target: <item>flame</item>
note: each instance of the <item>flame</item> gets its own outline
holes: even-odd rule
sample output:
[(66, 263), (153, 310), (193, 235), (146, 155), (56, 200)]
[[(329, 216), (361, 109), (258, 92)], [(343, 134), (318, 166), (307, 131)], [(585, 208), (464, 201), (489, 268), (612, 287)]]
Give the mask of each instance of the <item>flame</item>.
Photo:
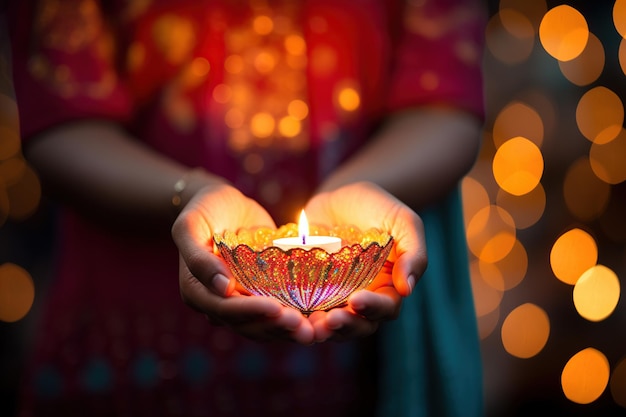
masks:
[(302, 244), (306, 244), (306, 239), (309, 235), (309, 226), (307, 218), (304, 210), (302, 210), (300, 216), (298, 226), (298, 231), (299, 235), (302, 239)]

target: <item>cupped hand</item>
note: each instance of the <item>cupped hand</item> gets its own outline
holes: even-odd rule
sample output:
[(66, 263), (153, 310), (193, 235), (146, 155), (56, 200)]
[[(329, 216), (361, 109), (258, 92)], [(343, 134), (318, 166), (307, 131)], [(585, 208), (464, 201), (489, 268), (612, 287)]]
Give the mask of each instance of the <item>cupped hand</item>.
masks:
[(304, 344), (312, 343), (314, 334), (311, 323), (294, 309), (283, 306), (275, 299), (245, 294), (243, 288), (238, 288), (227, 266), (217, 254), (213, 241), (213, 233), (249, 227), (275, 227), (274, 222), (266, 211), (257, 203), (229, 185), (220, 183), (207, 185), (199, 189), (185, 206), (173, 224), (172, 235), (180, 253), (179, 284), (182, 299), (189, 306), (205, 314), (213, 324), (230, 326), (233, 330), (251, 339), (268, 341), (275, 340), (289, 340)]
[(353, 225), (362, 230), (377, 228), (390, 234), (394, 239), (394, 245), (386, 265), (371, 284), (365, 289), (356, 292), (350, 296), (345, 307), (336, 308), (326, 312), (317, 312), (308, 317), (315, 330), (315, 341), (334, 340), (338, 341), (366, 336), (376, 331), (380, 322), (396, 318), (401, 308), (402, 298), (408, 296), (426, 268), (427, 258), (423, 223), (417, 214), (394, 196), (372, 183), (361, 182), (344, 186), (331, 191), (318, 194), (311, 199), (305, 209), (310, 222), (329, 226), (340, 225)]

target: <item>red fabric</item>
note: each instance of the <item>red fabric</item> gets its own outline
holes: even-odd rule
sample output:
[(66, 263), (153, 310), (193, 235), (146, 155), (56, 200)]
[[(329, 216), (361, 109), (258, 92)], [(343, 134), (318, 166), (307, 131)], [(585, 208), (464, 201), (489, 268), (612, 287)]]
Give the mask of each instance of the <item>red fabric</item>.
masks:
[[(168, 0), (138, 1), (44, 0), (17, 2), (10, 5), (15, 85), (24, 140), (28, 140), (46, 129), (79, 119), (98, 118), (119, 121), (140, 141), (190, 166), (201, 166), (223, 176), (268, 208), (279, 224), (291, 220), (322, 177), (360, 145), (385, 113), (409, 107), (436, 104), (458, 107), (482, 117), (481, 50), (484, 21), (480, 1), (458, 0), (407, 2), (352, 0), (268, 1), (269, 8), (254, 9), (264, 2)], [(177, 284), (177, 254), (172, 242), (118, 236), (87, 222), (68, 210), (62, 215), (59, 269), (45, 308), (25, 386), (22, 415), (133, 415), (300, 415), (342, 415), (361, 398), (356, 363), (358, 344), (323, 344), (315, 347), (267, 346), (243, 340), (225, 329), (212, 327), (180, 301)], [(307, 103), (307, 115), (295, 123), (295, 130), (279, 130), (294, 101)], [(256, 114), (267, 112), (276, 125), (267, 136), (249, 131)], [(343, 87), (357, 93), (360, 101), (356, 109), (340, 107), (338, 96)], [(268, 35), (254, 31), (254, 16), (269, 15), (275, 24)], [(284, 45), (291, 38), (291, 53)]]

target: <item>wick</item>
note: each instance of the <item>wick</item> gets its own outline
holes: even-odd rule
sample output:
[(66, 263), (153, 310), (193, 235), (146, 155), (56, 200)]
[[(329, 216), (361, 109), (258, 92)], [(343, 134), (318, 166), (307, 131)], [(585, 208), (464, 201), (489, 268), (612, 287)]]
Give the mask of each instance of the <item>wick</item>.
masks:
[(302, 244), (305, 245), (306, 243), (306, 235), (302, 235)]

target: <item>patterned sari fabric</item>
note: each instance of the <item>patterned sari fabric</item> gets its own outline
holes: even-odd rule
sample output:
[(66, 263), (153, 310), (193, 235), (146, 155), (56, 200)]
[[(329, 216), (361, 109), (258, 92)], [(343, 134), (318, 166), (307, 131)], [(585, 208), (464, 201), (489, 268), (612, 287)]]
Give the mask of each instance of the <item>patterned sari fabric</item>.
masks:
[[(484, 18), (481, 1), (468, 0), (377, 1), (373, 0), (248, 1), (84, 0), (15, 1), (9, 8), (13, 48), (14, 74), (23, 138), (27, 141), (50, 128), (79, 120), (96, 119), (116, 122), (149, 147), (191, 167), (199, 166), (224, 177), (268, 209), (278, 225), (292, 220), (320, 181), (365, 142), (390, 112), (426, 105), (452, 106), (482, 117), (481, 54)], [(303, 347), (253, 343), (223, 328), (211, 327), (202, 316), (182, 304), (178, 291), (178, 256), (172, 241), (121, 235), (85, 220), (69, 207), (61, 211), (58, 267), (43, 309), (25, 379), (21, 415), (194, 416), (213, 415), (342, 415), (373, 412), (372, 382), (362, 376), (376, 366), (361, 362), (363, 347), (360, 342)], [(462, 266), (459, 273), (435, 278), (449, 281), (450, 300), (458, 300), (457, 310), (435, 314), (436, 303), (405, 311), (403, 317), (417, 313), (431, 320), (427, 328), (411, 329), (412, 338), (395, 339), (398, 328), (386, 335), (389, 343), (403, 344), (400, 355), (428, 355), (428, 361), (447, 361), (448, 354), (430, 344), (430, 334), (452, 323), (460, 339), (443, 350), (453, 355), (459, 344), (468, 346), (467, 359), (476, 362), (458, 377), (481, 385), (470, 292)], [(442, 377), (443, 400), (463, 404), (464, 398), (480, 396), (480, 392), (460, 393)], [(424, 382), (438, 367), (426, 372), (418, 365), (412, 378)], [(451, 242), (461, 242), (460, 261), (464, 261), (463, 236), (457, 231)], [(395, 367), (390, 361), (382, 381), (396, 385), (388, 371)], [(382, 400), (398, 402), (388, 387)], [(428, 400), (413, 405), (428, 414)], [(458, 199), (441, 204), (458, 208)], [(439, 227), (431, 233), (448, 233)]]

